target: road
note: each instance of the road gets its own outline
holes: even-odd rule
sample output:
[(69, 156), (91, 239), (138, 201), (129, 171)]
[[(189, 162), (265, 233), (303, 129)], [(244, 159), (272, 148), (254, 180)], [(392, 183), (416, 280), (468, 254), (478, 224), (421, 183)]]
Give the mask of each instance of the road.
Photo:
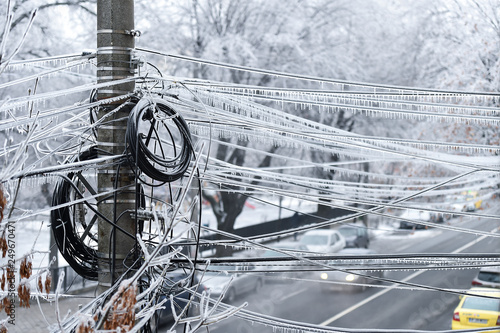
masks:
[[(367, 289), (361, 292), (322, 291), (316, 282), (302, 280), (289, 283), (266, 283), (260, 292), (245, 295), (235, 301), (232, 305), (239, 305), (246, 301), (248, 310), (284, 319), (320, 325), (351, 329), (396, 329), (445, 330), (450, 328), (452, 313), (459, 299), (456, 295), (437, 291), (403, 290), (391, 287), (387, 284)], [(500, 239), (440, 230), (441, 229), (418, 230), (411, 234), (388, 234), (372, 240), (370, 247), (380, 253), (500, 253)], [(411, 282), (440, 288), (455, 289), (468, 289), (478, 269), (461, 269), (457, 270), (445, 270), (398, 272), (387, 272), (385, 277), (397, 280), (407, 280)], [(209, 326), (209, 331), (213, 333), (230, 332), (234, 333), (259, 332), (275, 332), (273, 328), (234, 317)], [(452, 225), (485, 231), (497, 230), (498, 221), (480, 221), (472, 219), (461, 220), (457, 218), (452, 220)]]

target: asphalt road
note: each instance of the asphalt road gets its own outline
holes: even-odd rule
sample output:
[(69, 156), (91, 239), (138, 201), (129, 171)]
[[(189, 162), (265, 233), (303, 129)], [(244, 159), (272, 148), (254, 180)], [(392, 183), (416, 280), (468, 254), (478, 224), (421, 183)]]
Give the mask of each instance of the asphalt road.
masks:
[[(248, 310), (280, 318), (296, 321), (350, 329), (415, 329), (432, 331), (449, 329), (454, 308), (458, 303), (458, 296), (438, 291), (406, 290), (390, 288), (390, 284), (369, 288), (362, 292), (322, 291), (317, 282), (303, 281), (266, 283), (260, 292), (247, 294), (236, 300), (233, 305), (239, 305), (246, 301)], [(400, 233), (385, 235), (372, 240), (370, 247), (381, 253), (500, 253), (500, 239), (440, 230), (436, 229), (414, 231), (414, 234)], [(411, 282), (440, 288), (455, 289), (468, 289), (477, 269), (446, 270), (395, 272), (387, 272), (385, 277), (401, 280), (406, 279)], [(209, 332), (216, 333), (275, 332), (274, 328), (240, 319), (235, 316), (209, 326)], [(462, 219), (451, 220), (452, 225), (491, 232), (498, 225), (497, 221), (480, 221), (473, 219)]]

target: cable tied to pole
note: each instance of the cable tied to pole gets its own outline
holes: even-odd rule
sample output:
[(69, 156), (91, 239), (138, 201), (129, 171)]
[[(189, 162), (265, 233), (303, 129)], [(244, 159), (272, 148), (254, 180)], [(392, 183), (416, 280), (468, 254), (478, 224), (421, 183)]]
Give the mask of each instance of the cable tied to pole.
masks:
[[(52, 203), (52, 207), (61, 207), (51, 210), (51, 227), (57, 245), (63, 257), (78, 274), (88, 280), (97, 280), (98, 264), (98, 256), (95, 248), (88, 246), (83, 239), (82, 235), (78, 233), (78, 224), (85, 229), (89, 229), (93, 226), (87, 226), (84, 216), (85, 206), (90, 203), (86, 202), (69, 206), (63, 206), (77, 198), (83, 198), (82, 194), (74, 191), (80, 187), (71, 183), (78, 180), (78, 173), (72, 172), (57, 183), (53, 194)], [(84, 161), (97, 158), (97, 151), (94, 147), (73, 158), (73, 160), (79, 160)], [(97, 240), (92, 238), (92, 232), (87, 235), (96, 242)]]
[(128, 121), (126, 135), (126, 145), (129, 159), (145, 174), (155, 180), (163, 182), (172, 182), (182, 177), (188, 168), (193, 151), (191, 135), (187, 124), (180, 114), (165, 101), (159, 98), (143, 97), (131, 111)]

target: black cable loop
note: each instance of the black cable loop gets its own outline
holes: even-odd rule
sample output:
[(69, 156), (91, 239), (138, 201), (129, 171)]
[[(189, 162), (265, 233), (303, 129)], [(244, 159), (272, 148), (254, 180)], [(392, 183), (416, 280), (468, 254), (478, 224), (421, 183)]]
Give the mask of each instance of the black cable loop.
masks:
[[(109, 219), (102, 214), (95, 208), (86, 201), (81, 202), (84, 204), (97, 215), (106, 222), (111, 224), (126, 235), (133, 239), (135, 239), (135, 235), (133, 235), (118, 225), (113, 221)], [(75, 190), (75, 193), (79, 194), (83, 199), (83, 195), (75, 185), (69, 177), (62, 175), (58, 175), (61, 177)], [(113, 198), (114, 194), (114, 193), (107, 196), (101, 198), (100, 201), (105, 201), (105, 200)], [(126, 211), (120, 215), (120, 217), (124, 215), (124, 213), (126, 213), (129, 211)], [(74, 176), (72, 172), (71, 177)]]
[[(126, 135), (126, 146), (129, 152), (128, 156), (133, 164), (138, 166), (141, 171), (152, 179), (162, 182), (172, 182), (182, 177), (188, 168), (193, 153), (190, 132), (187, 124), (181, 116), (162, 99), (142, 98), (132, 110), (128, 121)], [(161, 145), (158, 129), (165, 128), (169, 134), (172, 146), (174, 150), (174, 157), (170, 158), (166, 157), (163, 149)], [(162, 118), (166, 118), (174, 123), (182, 137), (182, 143), (180, 152), (178, 152), (174, 141), (174, 138), (167, 125)], [(147, 135), (138, 132), (141, 120), (150, 123)], [(157, 140), (160, 145), (160, 153), (153, 153), (148, 146), (153, 140)], [(157, 137), (152, 138), (153, 134)]]
[[(96, 250), (85, 243), (75, 229), (74, 224), (75, 213), (71, 208), (76, 206), (70, 204), (73, 199), (70, 194), (72, 192), (79, 198), (84, 198), (84, 195), (75, 183), (77, 180), (77, 172), (71, 172), (66, 175), (61, 175), (61, 180), (56, 184), (52, 199), (52, 207), (65, 206), (51, 211), (51, 228), (59, 250), (64, 258), (77, 274), (88, 280), (97, 280), (99, 263), (110, 259), (99, 258)], [(135, 240), (136, 236), (129, 233), (121, 227), (101, 214), (92, 204), (85, 200), (80, 203), (94, 213), (96, 217), (113, 225), (118, 230)], [(95, 147), (91, 147), (90, 149), (81, 153), (72, 159), (68, 160), (68, 162), (91, 160), (97, 158), (99, 150)], [(139, 196), (137, 203), (140, 207), (145, 207), (145, 199), (143, 190), (140, 186), (134, 190)], [(98, 201), (102, 201), (114, 198), (114, 194), (110, 194), (105, 197), (101, 197)], [(79, 221), (85, 230), (89, 227), (85, 221)], [(95, 242), (97, 242), (96, 238), (90, 232), (88, 237)], [(117, 221), (122, 217), (124, 212), (117, 217), (115, 216)], [(139, 223), (139, 228), (143, 228), (143, 224)]]
[[(89, 108), (89, 121), (92, 126), (98, 119), (97, 113), (98, 107), (93, 107)], [(97, 101), (97, 89), (93, 89), (90, 94), (89, 100), (89, 104)], [(91, 127), (94, 138), (97, 138), (97, 131), (96, 129), (94, 126)]]
[[(79, 236), (76, 233), (71, 222), (71, 214), (69, 206), (51, 210), (51, 228), (57, 245), (63, 257), (74, 270), (81, 276), (89, 280), (97, 280), (98, 275), (98, 260), (97, 251), (83, 243)], [(72, 184), (71, 180), (76, 173), (68, 173), (68, 178), (65, 177), (56, 184), (52, 200), (52, 206), (57, 206), (65, 204), (71, 201), (69, 194)], [(90, 149), (74, 159), (85, 160), (96, 158), (98, 153), (94, 150)]]

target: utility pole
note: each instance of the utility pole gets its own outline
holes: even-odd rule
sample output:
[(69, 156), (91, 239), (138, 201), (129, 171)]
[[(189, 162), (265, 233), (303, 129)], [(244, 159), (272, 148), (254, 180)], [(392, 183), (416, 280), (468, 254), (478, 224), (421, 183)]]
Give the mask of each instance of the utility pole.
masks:
[[(134, 210), (136, 197), (134, 173), (127, 165), (117, 165), (99, 169), (97, 179), (98, 193), (107, 192), (116, 188), (125, 189), (103, 199), (99, 197), (98, 210), (106, 219), (98, 218), (98, 250), (99, 260), (98, 290), (100, 294), (108, 289), (126, 270), (132, 263), (134, 258), (129, 255), (135, 244), (135, 240), (129, 235), (136, 235), (136, 224), (129, 211)], [(134, 14), (134, 0), (97, 0), (97, 82), (101, 83), (124, 79), (134, 76), (133, 51), (135, 47)], [(112, 155), (122, 155), (125, 150), (125, 135), (128, 116), (133, 105), (129, 104), (122, 106), (124, 100), (101, 106), (98, 111), (98, 120), (106, 116), (106, 121), (97, 129), (97, 137), (99, 152), (99, 156)], [(135, 82), (129, 82), (98, 89), (96, 99), (101, 100), (134, 92)], [(113, 226), (114, 222), (118, 227)]]

